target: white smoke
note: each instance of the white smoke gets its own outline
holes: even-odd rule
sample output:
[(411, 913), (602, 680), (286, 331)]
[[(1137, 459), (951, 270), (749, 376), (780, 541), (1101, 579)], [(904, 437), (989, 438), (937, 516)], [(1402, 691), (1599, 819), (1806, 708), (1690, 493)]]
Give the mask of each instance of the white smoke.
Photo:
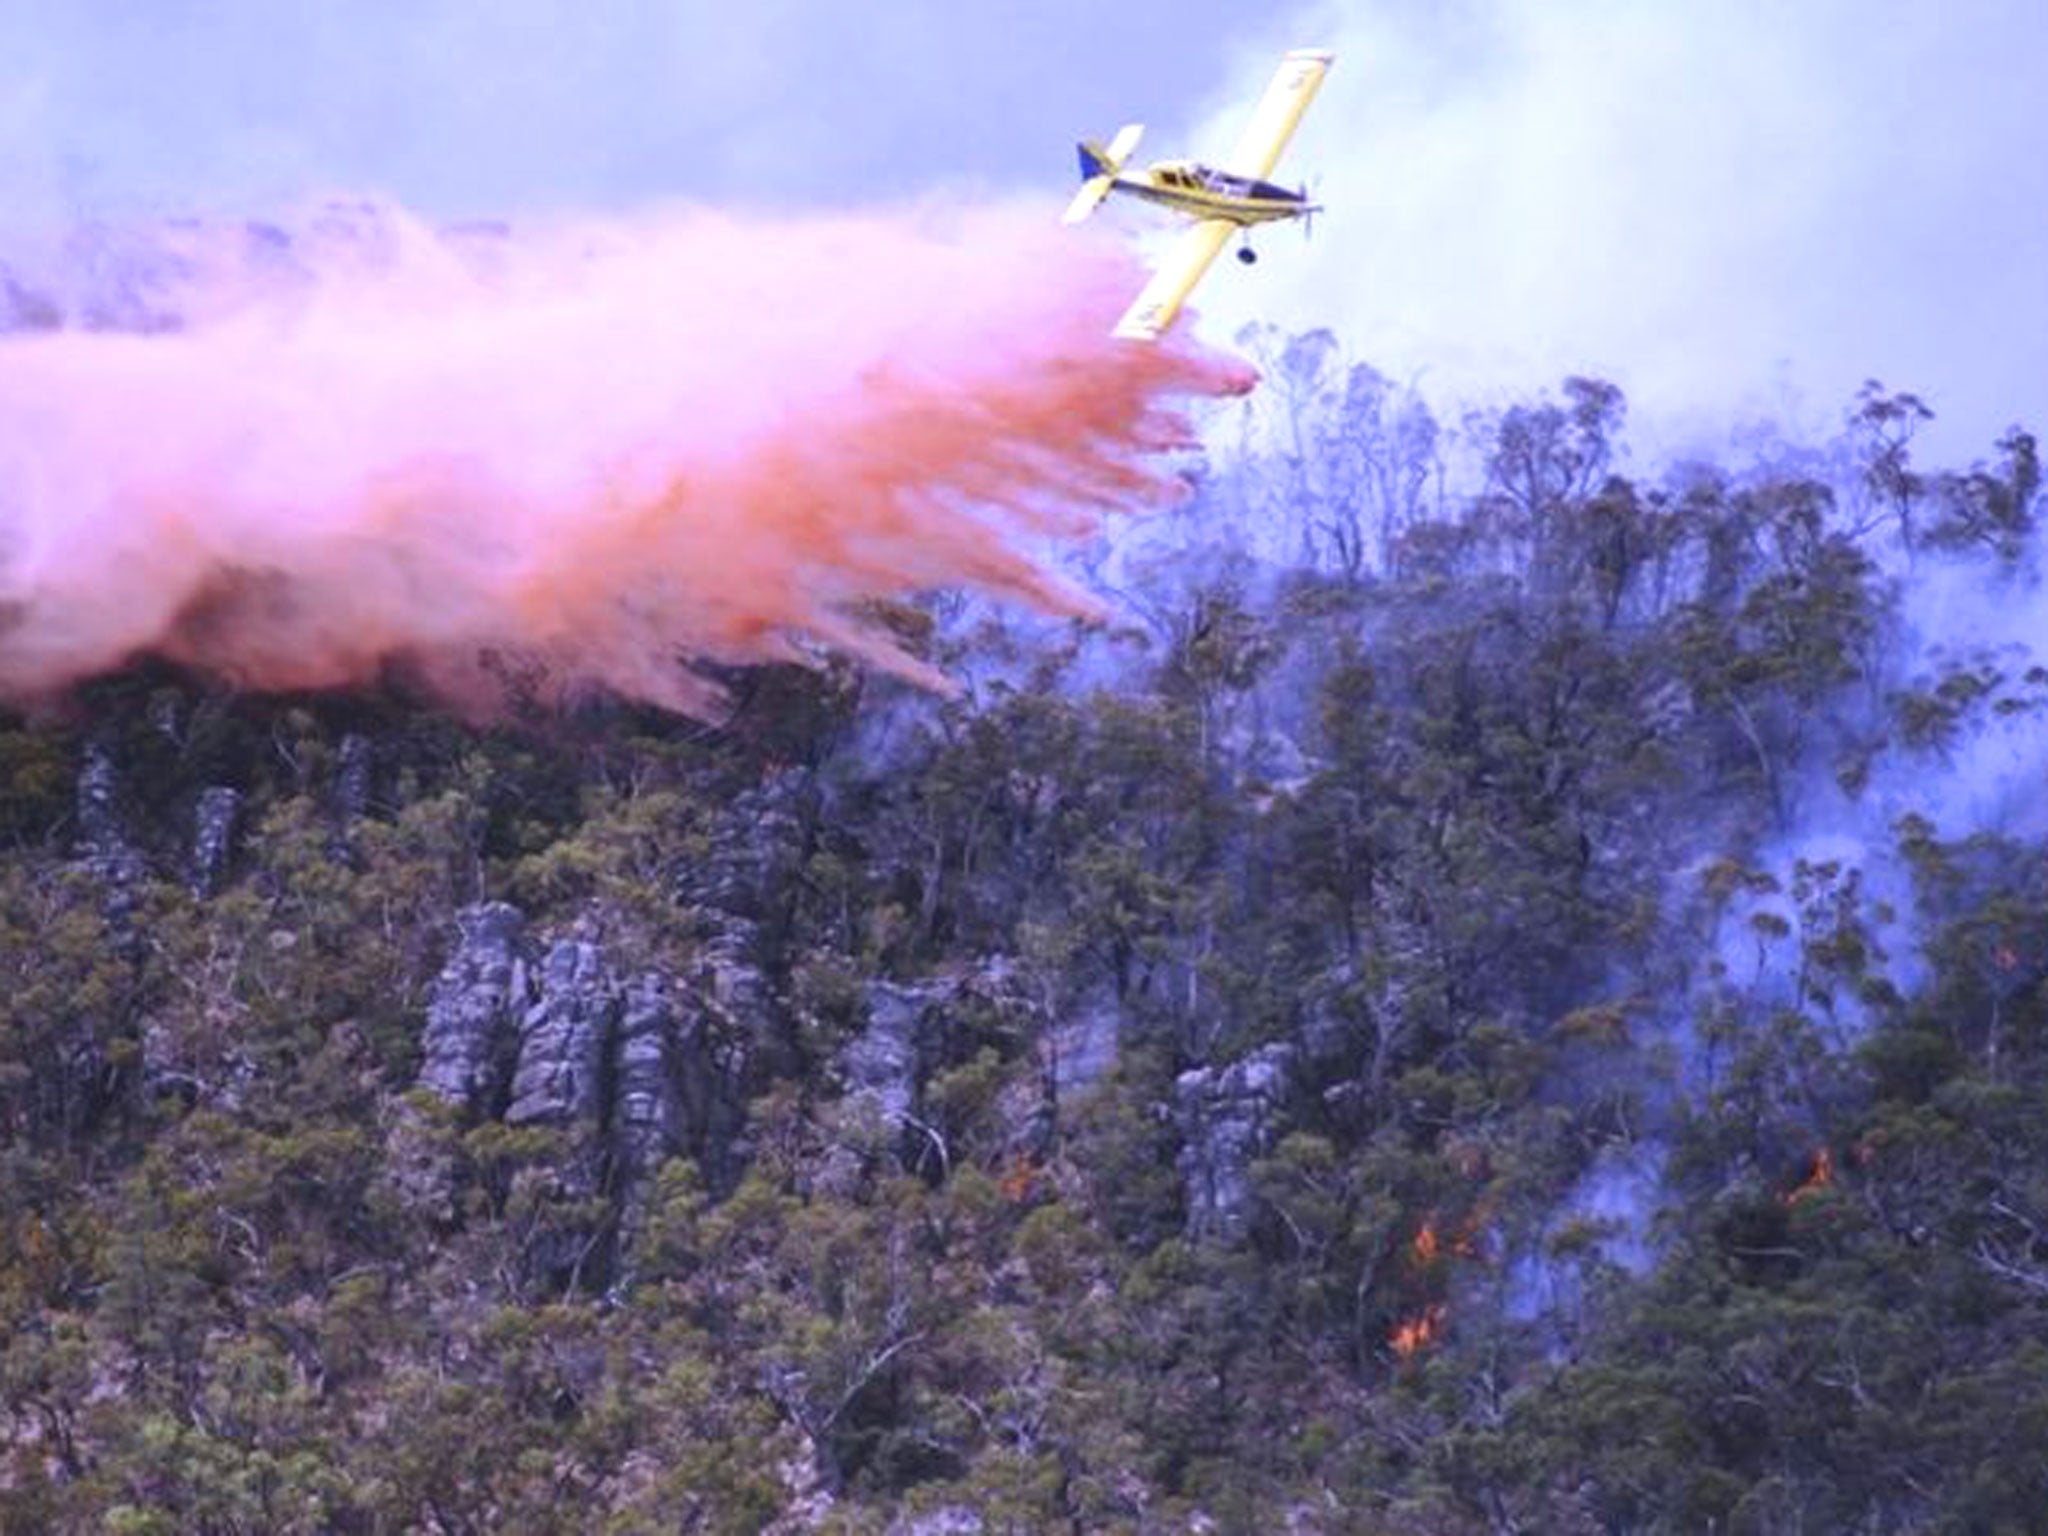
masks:
[[(1613, 379), (1629, 394), (1639, 442), (1653, 447), (1720, 437), (1737, 418), (1765, 416), (1808, 433), (1831, 429), (1854, 388), (1868, 376), (1926, 396), (1939, 415), (1928, 444), (1949, 458), (1979, 453), (2014, 419), (2038, 428), (2048, 403), (2048, 308), (2039, 299), (2048, 265), (2048, 114), (2026, 54), (2041, 17), (2023, 0), (1964, 0), (1946, 8), (1867, 0), (1648, 6), (1615, 0), (1488, 0), (1448, 5), (1352, 0), (1303, 8), (1292, 41), (1335, 48), (1338, 62), (1279, 169), (1282, 181), (1311, 180), (1327, 207), (1307, 244), (1286, 227), (1262, 236), (1258, 268), (1217, 272), (1202, 294), (1206, 329), (1221, 340), (1252, 319), (1336, 330), (1347, 347), (1399, 380), (1420, 377), (1438, 402), (1501, 388), (1524, 392), (1574, 372)], [(1201, 154), (1224, 154), (1275, 60), (1245, 56), (1190, 136)]]

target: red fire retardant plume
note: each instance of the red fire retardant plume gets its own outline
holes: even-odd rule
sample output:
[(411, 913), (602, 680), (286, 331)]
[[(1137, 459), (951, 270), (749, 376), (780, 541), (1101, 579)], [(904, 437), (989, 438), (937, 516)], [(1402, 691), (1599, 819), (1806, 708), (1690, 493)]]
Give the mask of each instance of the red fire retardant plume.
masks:
[(1152, 456), (1189, 436), (1171, 401), (1250, 388), (1245, 368), (1183, 345), (1143, 346), (1106, 334), (1142, 278), (1122, 249), (1061, 229), (1043, 208), (769, 221), (690, 212), (529, 232), (439, 235), (393, 209), (363, 206), (319, 216), (284, 238), (242, 228), (186, 228), (165, 240), (178, 328), (148, 335), (69, 329), (0, 338), (0, 697), (21, 702), (152, 652), (261, 690), (348, 686), (397, 664), (468, 708), (495, 702), (486, 655), (514, 659), (554, 693), (596, 687), (690, 712), (715, 709), (716, 692), (683, 663), (789, 660), (820, 641), (914, 680), (941, 683), (858, 613), (861, 600), (964, 584), (1064, 614), (1091, 610), (1036, 554), (1046, 536), (1084, 536), (1104, 513), (1171, 494)]

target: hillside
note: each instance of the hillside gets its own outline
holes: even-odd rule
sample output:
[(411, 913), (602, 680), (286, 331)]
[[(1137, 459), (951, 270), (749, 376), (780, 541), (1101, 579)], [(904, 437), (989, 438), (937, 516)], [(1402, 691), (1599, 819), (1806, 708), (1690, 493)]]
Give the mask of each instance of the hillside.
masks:
[(1969, 467), (1916, 463), (1917, 399), (1869, 386), (1835, 444), (1627, 473), (1621, 392), (1595, 380), (1452, 426), (1320, 336), (1268, 337), (1264, 423), (1241, 454), (1195, 464), (1192, 501), (1080, 557), (1117, 612), (1104, 627), (1029, 619), (952, 594), (865, 615), (961, 686), (946, 699), (841, 663), (701, 672), (732, 700), (718, 724), (507, 681), (508, 710), (481, 724), (450, 716), (395, 667), (380, 690), (262, 695), (146, 658), (0, 727), (0, 1530), (11, 1532), (1334, 1531), (1413, 1533), (2039, 1531), (2048, 1507), (2048, 738), (2036, 441), (2016, 428)]

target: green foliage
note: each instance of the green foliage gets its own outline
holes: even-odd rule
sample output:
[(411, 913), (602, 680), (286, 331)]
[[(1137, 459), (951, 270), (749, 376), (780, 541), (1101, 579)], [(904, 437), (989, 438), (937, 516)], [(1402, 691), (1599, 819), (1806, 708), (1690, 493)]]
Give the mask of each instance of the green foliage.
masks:
[[(150, 665), (93, 686), (64, 725), (0, 728), (0, 1532), (880, 1531), (974, 1514), (989, 1531), (2028, 1531), (2048, 1501), (2048, 887), (2038, 839), (1961, 835), (1932, 804), (1893, 802), (1901, 764), (1936, 772), (1988, 725), (2038, 716), (2048, 673), (1966, 653), (1898, 668), (1894, 549), (2012, 578), (2034, 552), (2041, 478), (2031, 435), (1957, 476), (1912, 463), (1923, 403), (1872, 385), (1857, 401), (1842, 484), (1767, 465), (1627, 478), (1620, 391), (1596, 379), (1462, 424), (1482, 485), (1451, 497), (1436, 420), (1332, 339), (1258, 330), (1281, 452), (1213, 475), (1189, 517), (1272, 516), (1300, 568), (1239, 559), (1150, 573), (1125, 631), (1022, 642), (998, 620), (966, 632), (945, 600), (869, 614), (965, 683), (960, 699), (915, 701), (839, 666), (727, 674), (735, 716), (716, 731), (603, 704), (477, 729), (397, 700), (248, 700)], [(625, 1046), (600, 1052), (595, 1121), (508, 1123), (504, 1095), (458, 1106), (418, 1086), (424, 1015), (466, 904), (514, 901), (536, 948), (570, 933), (600, 946), (622, 987), (655, 977), (681, 1002), (653, 1154), (623, 1146)], [(1827, 779), (1894, 818), (1883, 856), (1775, 858), (1769, 841)], [(128, 856), (65, 846), (82, 743), (119, 767)], [(918, 1000), (901, 1098), (844, 1092), (880, 996)], [(202, 897), (187, 883), (191, 801), (217, 782), (244, 797), (225, 881)], [(1630, 1158), (1658, 1169), (1668, 1202), (1652, 1227), (1602, 1180)], [(339, 799), (350, 735), (374, 742), (367, 806)], [(1254, 1053), (1272, 1071), (1240, 1093), (1224, 1069)], [(1230, 1201), (1228, 1237), (1190, 1220)]]
[(46, 836), (67, 810), (74, 769), (67, 743), (59, 735), (16, 728), (0, 728), (0, 846), (9, 846)]

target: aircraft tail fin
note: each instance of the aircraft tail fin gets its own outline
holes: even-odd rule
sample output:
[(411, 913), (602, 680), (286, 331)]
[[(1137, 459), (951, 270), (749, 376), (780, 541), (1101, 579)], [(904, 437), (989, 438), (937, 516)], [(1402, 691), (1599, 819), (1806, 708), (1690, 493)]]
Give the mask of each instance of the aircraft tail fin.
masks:
[(1127, 124), (1119, 130), (1106, 149), (1092, 141), (1083, 141), (1077, 147), (1083, 184), (1064, 215), (1064, 223), (1076, 224), (1085, 219), (1109, 194), (1124, 163), (1135, 148), (1143, 131), (1142, 124)]

